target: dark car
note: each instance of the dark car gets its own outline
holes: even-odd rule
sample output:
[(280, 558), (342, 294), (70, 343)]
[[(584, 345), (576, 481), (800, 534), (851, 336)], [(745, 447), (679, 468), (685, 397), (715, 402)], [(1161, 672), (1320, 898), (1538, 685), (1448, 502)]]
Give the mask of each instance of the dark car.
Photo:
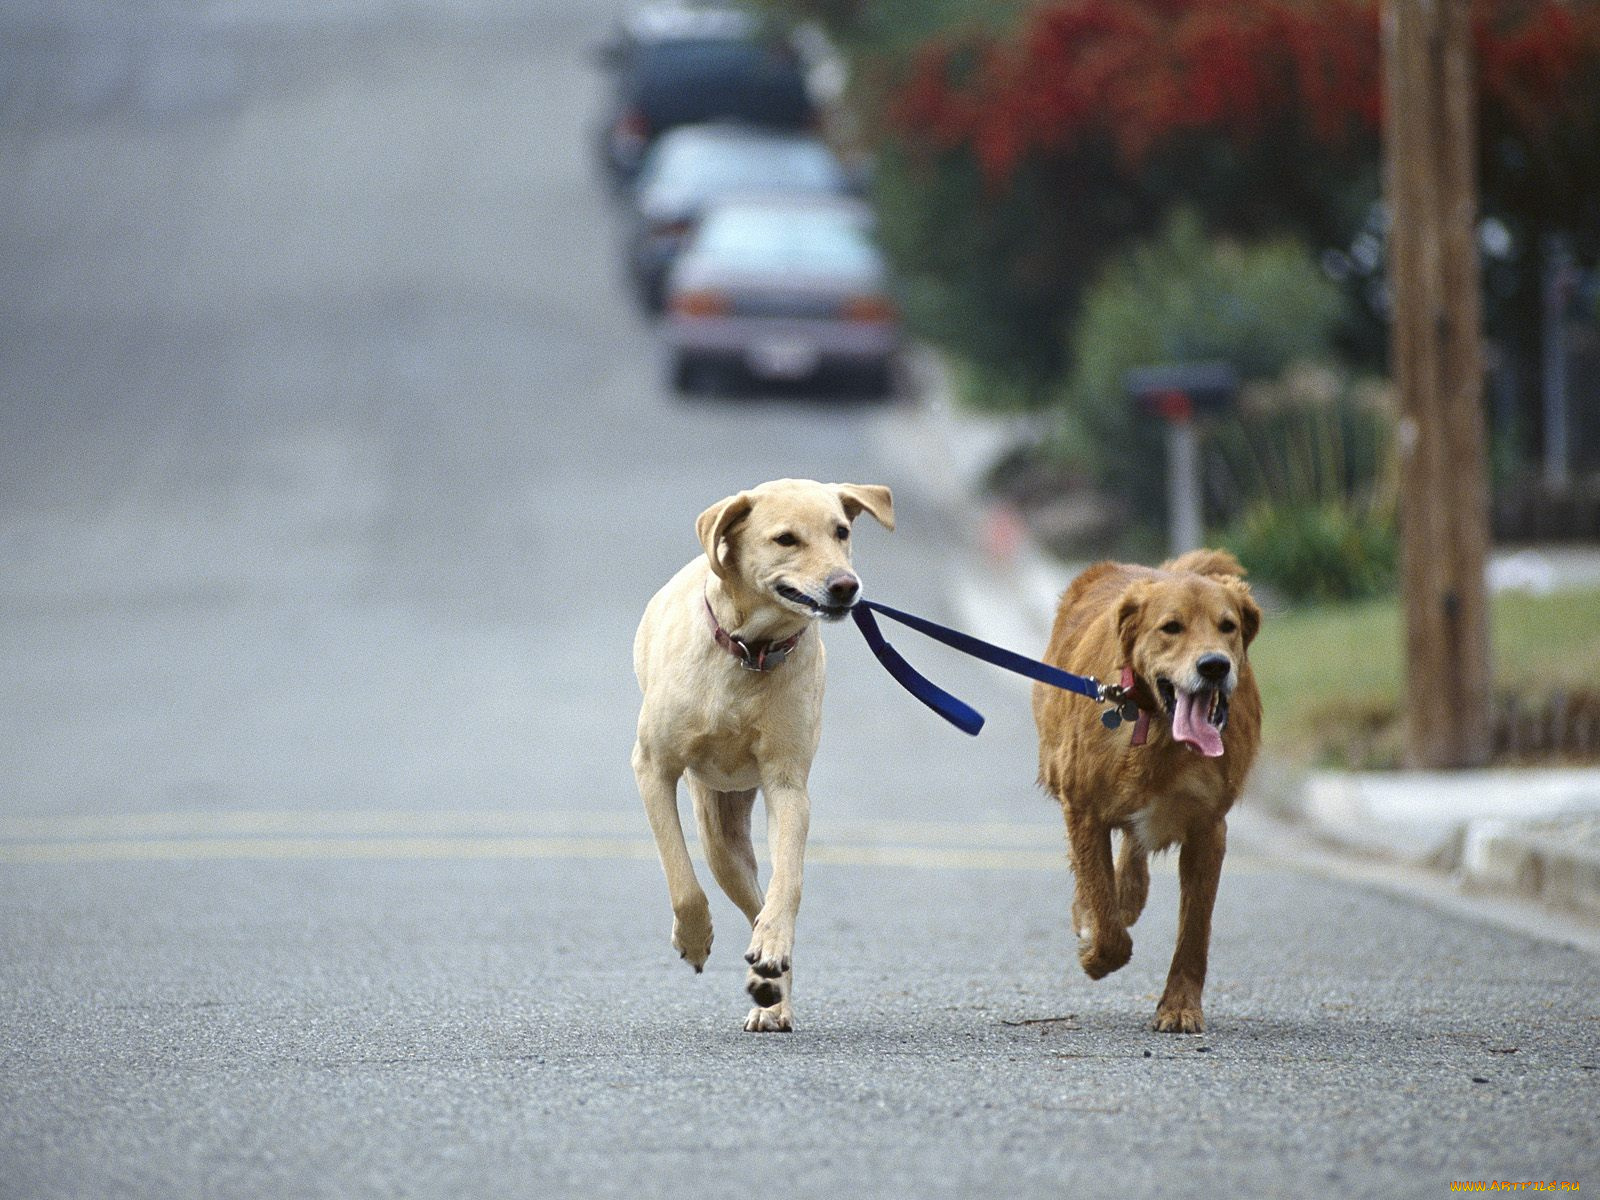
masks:
[(615, 73), (615, 90), (601, 134), (603, 162), (620, 182), (631, 182), (652, 143), (667, 131), (685, 125), (724, 120), (780, 130), (806, 129), (816, 124), (816, 111), (808, 91), (803, 65), (792, 44), (745, 12), (730, 9), (664, 5), (640, 11), (602, 49), (602, 59)]
[(691, 243), (672, 269), (666, 291), (667, 317), (662, 326), (671, 361), (672, 384), (680, 390), (698, 390), (719, 379), (740, 376), (783, 381), (832, 375), (879, 395), (889, 391), (901, 339), (901, 327), (884, 258), (871, 239), (869, 209), (857, 202), (826, 198), (752, 197), (726, 200), (707, 211)]
[(830, 149), (818, 139), (809, 135), (776, 133), (733, 126), (689, 126), (669, 132), (653, 147), (639, 176), (635, 194), (635, 220), (630, 249), (630, 266), (644, 304), (651, 310), (659, 310), (667, 271), (695, 228), (702, 211), (716, 200), (747, 193), (779, 193), (797, 196), (848, 196), (855, 186), (850, 175)]

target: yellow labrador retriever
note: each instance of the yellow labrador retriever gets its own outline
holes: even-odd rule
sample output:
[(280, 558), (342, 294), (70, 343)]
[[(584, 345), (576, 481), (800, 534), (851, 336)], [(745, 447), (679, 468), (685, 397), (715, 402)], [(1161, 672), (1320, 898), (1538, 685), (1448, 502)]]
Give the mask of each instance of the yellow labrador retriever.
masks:
[[(643, 695), (633, 767), (667, 880), (674, 915), (672, 944), (698, 973), (708, 957), (713, 935), (709, 908), (686, 846), (677, 803), (677, 780), (686, 776), (707, 861), (718, 884), (753, 924), (746, 988), (756, 1003), (744, 1025), (749, 1032), (792, 1030), (791, 965), (809, 817), (808, 775), (820, 736), (825, 654), (815, 623), (848, 615), (861, 585), (851, 566), (850, 532), (862, 510), (893, 530), (892, 493), (885, 487), (785, 479), (762, 484), (712, 505), (696, 521), (705, 554), (685, 566), (649, 601), (636, 637), (633, 663)], [(767, 805), (772, 876), (764, 898), (759, 889), (749, 821), (758, 787)]]

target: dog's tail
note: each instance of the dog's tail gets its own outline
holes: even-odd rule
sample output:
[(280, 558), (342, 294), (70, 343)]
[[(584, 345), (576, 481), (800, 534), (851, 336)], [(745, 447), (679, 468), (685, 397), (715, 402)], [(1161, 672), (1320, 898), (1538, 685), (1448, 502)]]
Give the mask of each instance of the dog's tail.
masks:
[(1187, 572), (1218, 578), (1229, 577), (1242, 578), (1247, 573), (1235, 556), (1226, 550), (1214, 549), (1197, 549), (1186, 553), (1162, 564), (1162, 570), (1172, 572)]

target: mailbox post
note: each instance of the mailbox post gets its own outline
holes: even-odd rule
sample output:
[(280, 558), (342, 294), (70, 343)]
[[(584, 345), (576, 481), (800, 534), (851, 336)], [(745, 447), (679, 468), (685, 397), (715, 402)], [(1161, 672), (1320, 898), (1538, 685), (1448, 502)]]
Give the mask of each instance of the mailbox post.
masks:
[(1229, 363), (1211, 362), (1140, 368), (1126, 372), (1123, 387), (1143, 415), (1161, 419), (1165, 427), (1169, 537), (1173, 557), (1203, 545), (1202, 492), (1197, 421), (1202, 416), (1231, 410), (1238, 394), (1238, 374)]

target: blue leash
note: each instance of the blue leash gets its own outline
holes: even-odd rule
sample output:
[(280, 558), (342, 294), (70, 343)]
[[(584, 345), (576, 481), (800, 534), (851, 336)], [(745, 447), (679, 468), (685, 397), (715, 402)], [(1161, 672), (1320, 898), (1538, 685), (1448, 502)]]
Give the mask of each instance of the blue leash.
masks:
[(1137, 710), (1121, 686), (1103, 684), (1092, 676), (1079, 676), (992, 644), (962, 632), (863, 598), (852, 607), (852, 616), (868, 644), (883, 666), (908, 692), (963, 732), (976, 737), (984, 723), (984, 717), (970, 706), (922, 676), (885, 639), (872, 613), (877, 612), (966, 654), (1025, 677), (1116, 707), (1103, 718), (1111, 729), (1113, 720), (1132, 720)]

